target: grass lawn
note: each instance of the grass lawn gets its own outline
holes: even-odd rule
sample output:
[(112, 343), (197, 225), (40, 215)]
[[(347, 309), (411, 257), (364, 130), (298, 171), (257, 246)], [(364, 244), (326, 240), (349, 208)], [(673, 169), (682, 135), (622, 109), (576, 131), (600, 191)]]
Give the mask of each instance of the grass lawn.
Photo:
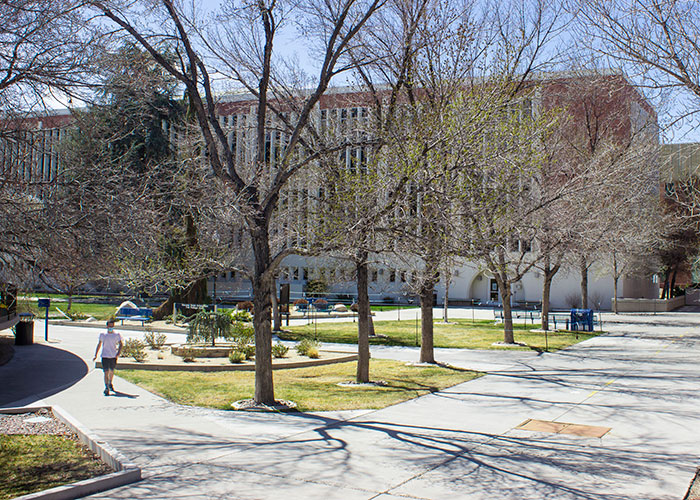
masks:
[[(503, 326), (487, 320), (478, 320), (473, 323), (471, 319), (452, 319), (448, 325), (438, 321), (434, 322), (434, 347), (480, 349), (500, 349), (492, 344), (503, 340)], [(514, 325), (515, 341), (528, 344), (518, 349), (543, 351), (547, 345), (548, 351), (555, 351), (599, 335), (595, 332), (550, 332), (547, 336), (547, 344), (543, 333), (534, 333), (529, 331), (537, 326), (519, 324)], [(290, 331), (279, 334), (280, 338), (287, 340), (297, 340), (306, 336), (315, 336), (322, 342), (357, 343), (357, 322), (339, 323), (329, 323), (319, 322), (315, 325), (291, 326), (286, 328)], [(369, 343), (379, 345), (391, 345), (414, 346), (420, 342), (420, 325), (416, 326), (416, 321), (412, 320), (402, 321), (374, 321), (375, 333), (386, 337), (372, 338)]]
[[(278, 370), (274, 371), (275, 398), (295, 401), (300, 411), (320, 411), (381, 408), (455, 385), (480, 376), (478, 372), (438, 367), (413, 367), (401, 362), (386, 360), (370, 360), (370, 380), (386, 382), (386, 386), (339, 387), (337, 383), (355, 380), (356, 362), (349, 362), (313, 367)], [(230, 410), (232, 402), (253, 397), (254, 391), (254, 372), (169, 372), (134, 370), (119, 370), (118, 375), (172, 401), (184, 404)]]
[[(99, 320), (105, 320), (115, 314), (116, 306), (111, 304), (93, 304), (72, 302), (71, 313), (81, 313), (94, 317)], [(21, 312), (32, 312), (40, 318), (43, 318), (45, 314), (45, 309), (39, 309), (36, 302), (18, 299), (18, 310)], [(60, 310), (67, 313), (67, 303), (61, 302), (59, 303), (52, 303), (49, 312), (51, 318), (63, 316), (55, 310), (56, 305)]]
[(86, 447), (68, 437), (49, 435), (0, 435), (0, 495), (0, 500), (8, 499), (112, 472), (110, 468), (95, 458)]

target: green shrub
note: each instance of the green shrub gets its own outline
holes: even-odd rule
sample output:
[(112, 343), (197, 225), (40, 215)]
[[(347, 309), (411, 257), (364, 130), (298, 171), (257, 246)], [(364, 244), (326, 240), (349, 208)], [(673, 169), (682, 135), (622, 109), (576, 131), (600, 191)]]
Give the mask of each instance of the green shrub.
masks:
[(231, 338), (234, 343), (241, 345), (253, 344), (255, 335), (254, 328), (249, 324), (244, 323), (239, 321), (237, 321), (232, 324), (231, 333)]
[(246, 359), (246, 355), (245, 353), (241, 351), (236, 349), (232, 349), (229, 354), (229, 361), (234, 364), (241, 363)]
[(296, 350), (300, 355), (305, 356), (309, 356), (309, 351), (313, 349), (315, 350), (318, 358), (318, 351), (320, 347), (321, 343), (319, 341), (309, 338), (304, 338), (296, 345)]
[(248, 323), (252, 322), (252, 317), (250, 313), (246, 310), (240, 310), (238, 311), (230, 312), (231, 316), (231, 320), (234, 322), (241, 322)]
[(145, 333), (144, 338), (145, 343), (149, 345), (151, 349), (160, 350), (165, 344), (167, 340), (167, 336), (162, 333), (149, 331)]
[(318, 359), (319, 357), (319, 350), (315, 347), (311, 347), (307, 350), (307, 354), (306, 355), (310, 358), (314, 359)]
[(303, 290), (309, 295), (313, 296), (322, 295), (328, 293), (328, 285), (324, 280), (320, 279), (312, 279), (307, 282)]
[(135, 361), (140, 362), (144, 361), (146, 358), (145, 348), (145, 344), (139, 340), (131, 338), (125, 341), (121, 351), (121, 355), (127, 357), (132, 357)]
[(289, 351), (289, 347), (285, 345), (278, 341), (277, 343), (272, 346), (272, 355), (276, 358), (284, 358), (288, 352)]
[(232, 327), (231, 316), (225, 312), (217, 312), (201, 311), (190, 321), (187, 342), (192, 343), (199, 341), (210, 342), (212, 346), (215, 346), (215, 339), (219, 338), (228, 339), (232, 338)]
[(246, 345), (241, 346), (237, 349), (239, 350), (245, 355), (245, 359), (248, 360), (252, 359), (255, 355), (255, 346), (250, 344), (246, 344)]

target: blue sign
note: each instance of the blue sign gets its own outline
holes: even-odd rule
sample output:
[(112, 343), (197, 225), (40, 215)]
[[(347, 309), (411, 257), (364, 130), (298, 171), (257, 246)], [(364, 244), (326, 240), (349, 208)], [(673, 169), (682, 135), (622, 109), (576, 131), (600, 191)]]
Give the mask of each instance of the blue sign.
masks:
[(46, 298), (42, 299), (38, 299), (38, 307), (41, 308), (49, 308), (50, 306), (50, 300), (49, 298)]

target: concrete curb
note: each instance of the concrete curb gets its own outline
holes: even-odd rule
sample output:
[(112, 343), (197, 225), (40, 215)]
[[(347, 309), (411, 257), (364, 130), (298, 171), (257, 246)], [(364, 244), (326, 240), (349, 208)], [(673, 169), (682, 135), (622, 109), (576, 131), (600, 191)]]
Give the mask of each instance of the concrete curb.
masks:
[(141, 480), (141, 469), (134, 464), (130, 462), (106, 442), (85, 428), (75, 419), (59, 406), (36, 406), (32, 407), (1, 408), (0, 413), (12, 414), (33, 412), (43, 409), (50, 409), (57, 418), (76, 433), (82, 443), (89, 447), (103, 461), (112, 467), (116, 472), (81, 481), (18, 497), (14, 500), (66, 500), (78, 498), (91, 494), (111, 489)]
[[(117, 371), (129, 369), (155, 371), (182, 371), (205, 372), (238, 371), (255, 371), (255, 364), (204, 365), (195, 363), (179, 364), (160, 364), (119, 361), (117, 365)], [(324, 359), (311, 359), (297, 362), (279, 363), (273, 363), (272, 367), (273, 371), (280, 369), (302, 368), (306, 367), (317, 366), (354, 361), (358, 358), (358, 354), (347, 354), (347, 355)], [(95, 363), (95, 368), (103, 368), (100, 360)], [(328, 352), (340, 352), (338, 351), (325, 351)]]

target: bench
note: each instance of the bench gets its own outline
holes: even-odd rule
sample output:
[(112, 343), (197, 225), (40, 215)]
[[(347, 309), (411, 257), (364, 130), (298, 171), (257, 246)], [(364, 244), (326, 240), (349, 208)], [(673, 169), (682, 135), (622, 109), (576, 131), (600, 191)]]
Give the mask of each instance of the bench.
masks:
[(549, 317), (549, 322), (554, 324), (554, 330), (560, 329), (556, 326), (558, 321), (560, 325), (565, 324), (565, 329), (569, 331), (569, 325), (571, 317), (571, 312), (552, 312), (550, 311), (548, 315)]
[(122, 308), (117, 311), (116, 319), (120, 320), (122, 325), (123, 325), (124, 320), (141, 321), (142, 327), (146, 321), (150, 321), (152, 318), (152, 309), (148, 308)]
[[(526, 325), (528, 318), (534, 326), (534, 320), (541, 319), (540, 311), (534, 310), (513, 309), (511, 312), (511, 317), (513, 320), (518, 319), (524, 319)], [(503, 313), (503, 309), (494, 309), (494, 321), (497, 323), (502, 323), (504, 320)]]

